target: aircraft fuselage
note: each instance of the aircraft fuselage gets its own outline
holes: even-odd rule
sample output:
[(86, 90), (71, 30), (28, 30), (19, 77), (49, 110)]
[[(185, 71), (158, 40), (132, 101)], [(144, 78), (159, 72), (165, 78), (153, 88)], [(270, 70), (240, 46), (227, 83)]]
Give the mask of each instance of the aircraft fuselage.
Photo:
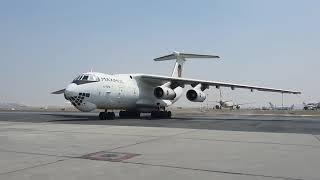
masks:
[(136, 111), (145, 112), (151, 112), (160, 108), (167, 107), (180, 98), (182, 93), (177, 92), (177, 96), (172, 100), (164, 100), (156, 98), (153, 94), (154, 86), (148, 84), (143, 82), (136, 78), (135, 78), (134, 74), (127, 74), (109, 75), (101, 73), (86, 73), (83, 75), (94, 76), (99, 81), (94, 81), (80, 82), (74, 81), (70, 84), (66, 88), (64, 93), (67, 100), (71, 101), (72, 104), (78, 109), (85, 112), (94, 110), (95, 109), (119, 109)]

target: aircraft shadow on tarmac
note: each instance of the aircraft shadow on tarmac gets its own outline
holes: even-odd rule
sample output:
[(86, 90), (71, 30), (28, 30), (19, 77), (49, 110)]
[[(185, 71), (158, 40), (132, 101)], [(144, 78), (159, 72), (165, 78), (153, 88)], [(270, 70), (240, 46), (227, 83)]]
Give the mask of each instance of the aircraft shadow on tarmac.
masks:
[(180, 117), (174, 117), (171, 119), (152, 119), (148, 116), (143, 116), (139, 119), (129, 119), (117, 118), (114, 120), (99, 120), (96, 115), (86, 115), (64, 114), (55, 114), (40, 114), (43, 115), (48, 116), (47, 122), (57, 123), (72, 124), (104, 125), (127, 126), (154, 127), (181, 128), (197, 129), (220, 130), (240, 131), (263, 132), (293, 133), (314, 134), (320, 134), (320, 120), (317, 118), (314, 119), (310, 118), (285, 118), (281, 117), (275, 118), (266, 118), (260, 119), (256, 117), (254, 118), (243, 117), (239, 118), (229, 117), (223, 117), (223, 118), (211, 116), (197, 117), (182, 116)]

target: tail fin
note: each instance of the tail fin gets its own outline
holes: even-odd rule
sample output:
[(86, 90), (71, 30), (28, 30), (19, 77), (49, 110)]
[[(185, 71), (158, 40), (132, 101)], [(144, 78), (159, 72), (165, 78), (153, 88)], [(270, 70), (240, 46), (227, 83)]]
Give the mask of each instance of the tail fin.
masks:
[(175, 52), (172, 52), (174, 53), (164, 56), (154, 59), (155, 61), (159, 61), (172, 60), (176, 59), (176, 62), (173, 70), (171, 76), (174, 77), (182, 77), (182, 71), (183, 65), (186, 60), (186, 58), (220, 58), (219, 56), (209, 55), (191, 54)]
[(270, 102), (269, 102), (271, 109), (274, 109), (276, 107)]

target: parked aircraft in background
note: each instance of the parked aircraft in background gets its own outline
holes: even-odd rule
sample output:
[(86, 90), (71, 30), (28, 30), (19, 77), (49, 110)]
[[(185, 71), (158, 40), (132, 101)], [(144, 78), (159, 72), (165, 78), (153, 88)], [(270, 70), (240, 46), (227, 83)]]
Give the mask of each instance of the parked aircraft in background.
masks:
[(320, 103), (307, 103), (309, 104), (303, 103), (304, 107), (302, 108), (305, 110), (316, 110), (320, 109)]
[(238, 104), (230, 100), (226, 101), (223, 101), (221, 89), (219, 89), (219, 94), (220, 100), (215, 102), (217, 102), (220, 103), (216, 105), (215, 108), (218, 109), (227, 108), (231, 110), (236, 109), (240, 109), (241, 105), (249, 104), (253, 104), (251, 103), (246, 103)]
[(294, 108), (294, 104), (289, 107), (284, 107), (286, 106), (281, 107), (283, 106), (279, 107), (278, 107), (270, 102), (269, 102), (271, 110), (293, 110)]
[(240, 88), (249, 89), (252, 93), (253, 90), (293, 94), (301, 94), (297, 91), (285, 90), (254, 86), (230, 83), (182, 78), (183, 65), (188, 58), (219, 58), (219, 56), (209, 55), (190, 54), (175, 52), (174, 53), (154, 59), (155, 61), (176, 60), (171, 76), (165, 76), (141, 74), (119, 74), (111, 75), (95, 72), (90, 72), (84, 73), (75, 78), (66, 88), (52, 93), (55, 94), (64, 94), (65, 99), (69, 100), (78, 110), (87, 112), (97, 109), (105, 110), (99, 114), (99, 119), (114, 119), (115, 117), (113, 110), (117, 109), (121, 110), (119, 114), (120, 117), (139, 117), (141, 112), (151, 113), (151, 117), (161, 118), (162, 117), (170, 118), (172, 113), (165, 108), (176, 102), (182, 95), (185, 85), (191, 85), (193, 89), (187, 90), (186, 95), (187, 99), (192, 102), (203, 102), (206, 98), (205, 90), (212, 86), (217, 88), (224, 87), (228, 87), (232, 89)]

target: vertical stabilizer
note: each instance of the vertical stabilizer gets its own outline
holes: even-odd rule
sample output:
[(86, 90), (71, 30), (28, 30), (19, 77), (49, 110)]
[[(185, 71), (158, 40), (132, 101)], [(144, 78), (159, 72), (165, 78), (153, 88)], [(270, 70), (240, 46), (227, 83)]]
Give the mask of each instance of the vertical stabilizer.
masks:
[(269, 102), (271, 109), (275, 109), (275, 106), (270, 102)]
[(177, 59), (175, 63), (175, 65), (172, 72), (171, 76), (174, 77), (182, 77), (182, 73), (183, 65), (185, 60), (183, 59)]
[(157, 61), (174, 60), (175, 58), (176, 62), (171, 75), (173, 77), (182, 77), (183, 65), (187, 58), (221, 58), (218, 56), (212, 55), (208, 55), (192, 54), (182, 53), (176, 52), (172, 52), (174, 53), (164, 56), (155, 59), (153, 60)]

